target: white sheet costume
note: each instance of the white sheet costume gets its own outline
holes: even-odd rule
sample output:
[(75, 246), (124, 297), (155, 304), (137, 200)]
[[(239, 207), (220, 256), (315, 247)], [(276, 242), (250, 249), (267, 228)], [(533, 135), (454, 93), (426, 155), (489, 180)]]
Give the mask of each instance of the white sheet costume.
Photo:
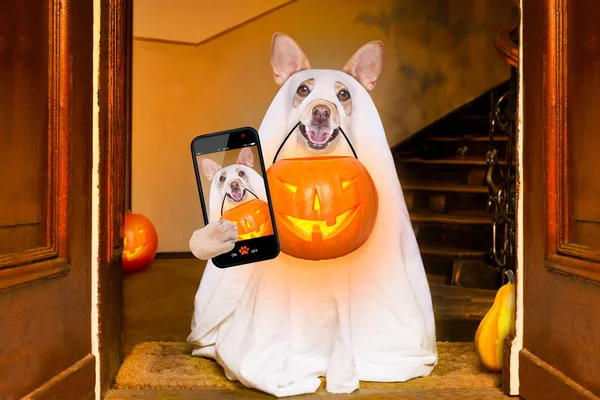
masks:
[[(315, 392), (320, 384), (319, 376), (326, 376), (328, 392), (349, 393), (359, 388), (359, 381), (402, 381), (430, 374), (437, 362), (434, 319), (430, 292), (420, 254), (385, 133), (376, 108), (366, 89), (353, 77), (341, 71), (308, 69), (295, 73), (283, 84), (271, 105), (259, 129), (266, 167), (270, 167), (276, 151), (307, 105), (314, 99), (325, 99), (337, 105), (341, 126), (372, 177), (378, 192), (379, 210), (375, 226), (367, 242), (353, 253), (333, 260), (309, 261), (294, 258), (282, 253), (274, 260), (220, 270), (209, 261), (197, 292), (191, 333), (187, 341), (195, 344), (193, 355), (214, 358), (224, 368), (228, 378), (279, 397)], [(294, 133), (277, 158), (306, 157), (309, 153)], [(332, 89), (336, 82), (344, 84), (352, 95), (352, 114), (347, 116)], [(310, 78), (315, 80), (314, 89), (297, 109), (292, 106), (298, 84)], [(333, 155), (353, 155), (341, 135)]]

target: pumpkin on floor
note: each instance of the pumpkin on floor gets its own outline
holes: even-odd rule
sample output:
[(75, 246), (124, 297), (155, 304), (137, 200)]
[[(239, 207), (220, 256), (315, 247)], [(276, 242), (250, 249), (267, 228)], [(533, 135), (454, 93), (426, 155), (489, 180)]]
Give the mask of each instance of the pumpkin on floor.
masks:
[(138, 272), (148, 267), (153, 261), (156, 255), (158, 243), (158, 238), (156, 230), (151, 221), (145, 216), (141, 214), (135, 214), (128, 212), (125, 217), (124, 230), (124, 238), (122, 260), (122, 264), (124, 272)]
[(476, 332), (474, 340), (476, 351), (482, 363), (487, 369), (497, 372), (502, 372), (503, 366), (504, 342), (507, 336), (515, 332), (515, 280), (513, 271), (506, 271), (509, 282), (501, 287), (498, 291), (493, 304), (491, 308), (482, 320)]
[(286, 159), (279, 160), (268, 169), (267, 173), (280, 243), (281, 251), (293, 257), (312, 260), (321, 260), (341, 257), (354, 251), (364, 244), (372, 232), (378, 212), (378, 196), (373, 180), (364, 166), (355, 157), (325, 156), (321, 157)]

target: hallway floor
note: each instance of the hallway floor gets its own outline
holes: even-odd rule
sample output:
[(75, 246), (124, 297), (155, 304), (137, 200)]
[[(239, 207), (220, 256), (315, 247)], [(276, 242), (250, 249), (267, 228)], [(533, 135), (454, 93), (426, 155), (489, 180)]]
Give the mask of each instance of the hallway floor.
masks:
[[(206, 263), (192, 258), (159, 258), (146, 270), (137, 274), (126, 275), (124, 285), (124, 303), (125, 313), (123, 339), (123, 348), (126, 359), (120, 373), (121, 385), (109, 393), (107, 399), (216, 399), (273, 398), (268, 395), (244, 388), (225, 379), (219, 366), (210, 361), (189, 356), (185, 341), (189, 332), (194, 296)], [(460, 343), (439, 343), (440, 363), (431, 377), (410, 381), (405, 384), (381, 384), (369, 382), (361, 383), (361, 389), (350, 395), (335, 395), (335, 398), (362, 399), (506, 399), (499, 388), (501, 376), (488, 373), (479, 367), (471, 343), (475, 329), (483, 316), (491, 306), (494, 293), (486, 290), (470, 289), (444, 286), (431, 283), (439, 342), (464, 342)], [(188, 371), (188, 378), (197, 376), (195, 370), (201, 363), (210, 372), (203, 383), (190, 384), (173, 382), (173, 377), (182, 376), (182, 371)], [(300, 398), (320, 398), (324, 396), (333, 396), (322, 390), (312, 395), (304, 395)], [(181, 368), (170, 377), (156, 371)], [(458, 383), (460, 374), (474, 374), (462, 384)], [(167, 384), (160, 384), (160, 379), (166, 379)], [(167, 361), (165, 354), (172, 358)]]

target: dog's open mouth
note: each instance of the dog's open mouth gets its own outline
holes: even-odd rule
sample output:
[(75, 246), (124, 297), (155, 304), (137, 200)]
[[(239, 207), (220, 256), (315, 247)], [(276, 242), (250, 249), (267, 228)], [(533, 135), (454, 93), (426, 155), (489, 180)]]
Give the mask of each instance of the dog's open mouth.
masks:
[(313, 125), (307, 126), (302, 123), (299, 124), (299, 129), (302, 135), (308, 142), (309, 147), (317, 150), (321, 150), (326, 148), (328, 144), (334, 140), (340, 132), (338, 128), (333, 129), (328, 127), (329, 126)]
[(245, 193), (245, 191), (239, 190), (237, 191), (231, 191), (233, 192), (229, 193), (229, 197), (234, 201), (236, 202), (240, 202), (243, 198)]

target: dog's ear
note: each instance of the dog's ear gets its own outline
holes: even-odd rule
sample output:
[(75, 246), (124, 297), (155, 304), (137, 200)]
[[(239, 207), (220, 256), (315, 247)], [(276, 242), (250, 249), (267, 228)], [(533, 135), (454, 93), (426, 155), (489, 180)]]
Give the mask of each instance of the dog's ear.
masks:
[(310, 64), (306, 56), (297, 43), (290, 37), (282, 33), (274, 33), (272, 40), (272, 44), (271, 65), (273, 69), (274, 79), (279, 86), (283, 85), (288, 78), (297, 72), (311, 68)]
[(251, 149), (251, 148), (246, 147), (248, 148), (243, 148), (240, 152), (238, 156), (237, 163), (252, 168), (254, 167), (254, 155)]
[(206, 158), (202, 158), (201, 160), (200, 158), (200, 167), (202, 172), (209, 181), (213, 181), (212, 180), (216, 172), (221, 169), (221, 166), (214, 161), (210, 159)]
[(342, 70), (351, 75), (358, 80), (367, 91), (370, 91), (374, 89), (377, 83), (378, 78), (382, 70), (384, 46), (381, 41), (373, 41), (364, 45), (354, 53), (354, 54), (348, 61)]

